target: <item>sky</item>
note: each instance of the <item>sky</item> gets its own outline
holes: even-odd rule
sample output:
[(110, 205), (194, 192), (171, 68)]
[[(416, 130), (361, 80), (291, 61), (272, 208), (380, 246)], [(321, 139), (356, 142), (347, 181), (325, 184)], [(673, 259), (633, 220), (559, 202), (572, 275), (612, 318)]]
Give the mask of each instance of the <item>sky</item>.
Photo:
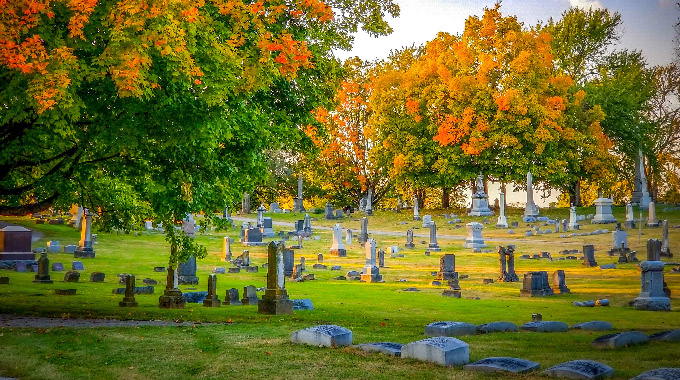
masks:
[[(604, 8), (621, 14), (622, 24), (620, 29), (621, 39), (618, 48), (641, 50), (649, 65), (666, 65), (674, 59), (674, 26), (678, 21), (680, 13), (676, 0), (503, 0), (501, 10), (503, 15), (514, 15), (526, 26), (534, 26), (540, 21), (546, 22), (549, 18), (559, 19), (563, 12), (573, 6), (584, 8), (595, 7)], [(388, 19), (394, 31), (391, 35), (374, 38), (364, 33), (357, 34), (352, 51), (336, 51), (336, 56), (341, 59), (357, 56), (365, 60), (385, 59), (391, 50), (413, 45), (420, 45), (435, 38), (440, 31), (456, 34), (463, 33), (465, 19), (471, 15), (481, 16), (485, 7), (493, 7), (497, 0), (393, 0), (400, 6), (401, 12), (397, 19)]]

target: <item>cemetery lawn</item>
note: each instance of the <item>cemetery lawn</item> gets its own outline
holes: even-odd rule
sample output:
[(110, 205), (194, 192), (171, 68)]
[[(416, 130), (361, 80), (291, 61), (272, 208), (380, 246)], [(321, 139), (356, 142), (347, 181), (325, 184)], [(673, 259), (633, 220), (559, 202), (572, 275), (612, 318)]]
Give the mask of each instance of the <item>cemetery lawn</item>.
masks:
[[(429, 232), (407, 212), (399, 214), (382, 210), (369, 218), (369, 231), (383, 231), (397, 235), (371, 233), (379, 248), (398, 245), (404, 258), (386, 258), (386, 268), (381, 268), (384, 284), (333, 279), (351, 270), (362, 271), (365, 254), (356, 239), (347, 248), (348, 258), (329, 257), (330, 229), (335, 221), (311, 221), (320, 240), (304, 240), (304, 249), (296, 250), (295, 261), (304, 255), (308, 273), (315, 273), (316, 280), (285, 284), (292, 299), (311, 299), (316, 310), (297, 311), (291, 316), (269, 316), (257, 314), (255, 306), (225, 306), (210, 309), (194, 303), (181, 310), (160, 309), (157, 302), (165, 285), (165, 273), (154, 272), (153, 267), (167, 265), (169, 247), (162, 235), (153, 233), (121, 234), (99, 232), (95, 259), (82, 259), (85, 267), (78, 284), (61, 282), (65, 272), (50, 272), (54, 284), (32, 284), (34, 274), (0, 270), (0, 276), (10, 277), (10, 285), (0, 285), (0, 313), (65, 318), (190, 321), (189, 326), (68, 328), (64, 327), (19, 328), (0, 327), (0, 376), (24, 379), (145, 379), (368, 378), (540, 379), (538, 373), (514, 376), (476, 373), (433, 364), (363, 352), (356, 348), (324, 348), (292, 344), (289, 337), (293, 331), (319, 324), (336, 324), (352, 330), (354, 344), (381, 342), (407, 343), (425, 338), (424, 325), (436, 321), (460, 321), (478, 324), (505, 320), (520, 325), (531, 320), (532, 313), (541, 313), (544, 320), (562, 321), (570, 325), (593, 320), (611, 321), (615, 332), (634, 330), (650, 333), (680, 328), (680, 275), (666, 265), (665, 280), (672, 292), (670, 312), (637, 311), (627, 305), (640, 292), (640, 275), (636, 264), (616, 264), (616, 269), (583, 268), (581, 260), (558, 260), (562, 250), (582, 249), (583, 244), (595, 244), (597, 264), (616, 263), (617, 259), (605, 253), (611, 248), (611, 233), (565, 238), (556, 233), (525, 237), (526, 224), (522, 222), (513, 235), (495, 227), (495, 216), (482, 232), (492, 253), (475, 253), (462, 247), (465, 228), (457, 228), (441, 216), (443, 212), (423, 211), (420, 215), (431, 214), (438, 225), (438, 241), (443, 251), (424, 256)], [(564, 333), (500, 333), (458, 337), (470, 345), (470, 362), (493, 356), (517, 357), (540, 363), (542, 370), (569, 360), (590, 358), (615, 368), (614, 379), (628, 379), (644, 371), (660, 367), (680, 367), (680, 343), (657, 342), (615, 350), (594, 349), (591, 345), (592, 340), (609, 332), (571, 331)], [(520, 298), (521, 283), (483, 283), (483, 279), (498, 279), (498, 257), (494, 246), (516, 244), (515, 261), (517, 274), (538, 270), (552, 272), (563, 268), (571, 293), (539, 298)], [(231, 248), (236, 257), (243, 249), (238, 242), (239, 229), (198, 234), (196, 239), (208, 248), (208, 257), (198, 260), (199, 286), (180, 285), (182, 291), (206, 291), (207, 275), (217, 266), (230, 267), (220, 259), (224, 234), (236, 239)], [(456, 254), (456, 271), (469, 277), (461, 280), (462, 299), (441, 297), (444, 286), (431, 286), (441, 253)], [(124, 297), (110, 292), (119, 286), (117, 273), (134, 273), (139, 287), (145, 277), (158, 280), (154, 295), (137, 295), (138, 308), (120, 308), (117, 303)], [(62, 246), (79, 242), (79, 232), (65, 225), (37, 225), (27, 218), (2, 218), (6, 221), (20, 224), (44, 234), (32, 247), (44, 247), (48, 240), (59, 240)], [(260, 267), (259, 273), (218, 274), (218, 296), (222, 301), (228, 288), (237, 288), (242, 297), (244, 285), (266, 286), (266, 270)], [(661, 237), (661, 228), (644, 228), (638, 243), (637, 230), (629, 232), (629, 245), (644, 260), (646, 239)], [(675, 257), (663, 261), (680, 261), (680, 228), (670, 228), (670, 245)], [(657, 207), (657, 218), (679, 226), (680, 212)], [(571, 302), (609, 298), (611, 307), (574, 307)], [(252, 265), (261, 266), (266, 260), (266, 247), (250, 247)], [(414, 227), (416, 250), (403, 250), (406, 229)], [(339, 221), (343, 227), (360, 232), (360, 214)], [(50, 263), (61, 262), (70, 270), (73, 254), (49, 254)], [(522, 254), (534, 254), (550, 251), (555, 261), (518, 259)], [(294, 222), (301, 214), (267, 214), (276, 222)], [(553, 218), (568, 218), (568, 209), (546, 210), (545, 215)], [(104, 283), (88, 283), (90, 272), (105, 272)], [(614, 225), (593, 225), (584, 220), (582, 230), (613, 229)], [(77, 288), (75, 296), (55, 296), (54, 289)], [(313, 268), (317, 253), (323, 253), (326, 270)], [(521, 210), (508, 209), (508, 222), (520, 220)], [(623, 207), (616, 207), (613, 214), (621, 221), (625, 220)], [(578, 214), (594, 213), (594, 207), (579, 209)], [(469, 221), (485, 219), (462, 217), (462, 227)], [(342, 271), (329, 271), (331, 265), (342, 265)], [(292, 227), (274, 225), (275, 231)], [(403, 291), (411, 286), (419, 291)]]

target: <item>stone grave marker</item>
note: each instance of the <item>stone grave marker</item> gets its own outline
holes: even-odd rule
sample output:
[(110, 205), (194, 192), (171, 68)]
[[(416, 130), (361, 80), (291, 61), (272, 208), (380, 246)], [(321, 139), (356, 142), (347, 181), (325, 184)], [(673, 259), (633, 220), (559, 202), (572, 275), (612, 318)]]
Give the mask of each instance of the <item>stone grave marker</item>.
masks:
[(259, 299), (257, 295), (257, 291), (256, 287), (252, 285), (249, 285), (245, 287), (244, 286), (243, 297), (241, 301), (243, 305), (257, 305), (259, 301)]
[(520, 292), (520, 296), (531, 297), (539, 297), (552, 295), (555, 293), (550, 286), (548, 280), (547, 271), (537, 271), (535, 272), (529, 272), (524, 274), (523, 282), (523, 286)]
[(610, 198), (600, 197), (594, 201), (596, 212), (590, 223), (597, 224), (602, 224), (617, 223), (616, 219), (612, 213), (612, 208), (613, 202)]
[(89, 211), (86, 207), (83, 211), (83, 214), (81, 224), (81, 238), (79, 242), (78, 248), (75, 250), (74, 255), (75, 258), (95, 258), (95, 252), (93, 248), (94, 241), (93, 236), (91, 232), (91, 227), (94, 214)]
[(76, 271), (68, 271), (65, 273), (64, 282), (78, 282), (78, 281), (80, 277), (80, 273)]
[(501, 321), (502, 322), (494, 322), (483, 324), (477, 326), (477, 332), (481, 334), (499, 332), (518, 332), (518, 326), (513, 323)]
[(432, 219), (431, 215), (424, 215), (422, 218), (422, 227), (425, 228), (429, 228), (431, 223), (432, 223)]
[(329, 252), (331, 256), (340, 257), (346, 257), (347, 253), (342, 240), (342, 227), (337, 222), (333, 228), (332, 240), (332, 244), (330, 248), (329, 247)]
[(63, 248), (64, 253), (74, 254), (76, 250), (79, 247), (76, 245), (65, 245)]
[(362, 246), (363, 248), (364, 244), (368, 241), (368, 227), (367, 229), (368, 224), (368, 220), (365, 216), (361, 221), (361, 232), (359, 236), (359, 242)]
[(231, 238), (227, 236), (223, 237), (223, 246), (222, 257), (222, 261), (231, 261), (232, 257), (231, 246)]
[(220, 307), (220, 301), (218, 297), (216, 288), (217, 284), (217, 278), (215, 274), (210, 274), (208, 277), (208, 288), (207, 292), (208, 292), (206, 297), (203, 301), (203, 307)]
[(417, 221), (421, 220), (421, 218), (419, 212), (419, 202), (418, 197), (414, 197), (413, 216), (413, 220)]
[(499, 204), (500, 210), (496, 225), (497, 228), (508, 228), (507, 217), (506, 219), (505, 212), (505, 195), (501, 190), (500, 195), (500, 200)]
[(263, 222), (262, 233), (263, 237), (275, 237), (276, 235), (273, 228), (273, 222), (271, 217), (263, 217)]
[(197, 278), (196, 273), (197, 268), (195, 256), (191, 255), (186, 262), (179, 262), (177, 271), (178, 275), (178, 284), (185, 284), (197, 285), (199, 282), (198, 276)]
[(283, 252), (285, 247), (282, 243), (276, 244), (272, 241), (268, 246), (268, 257), (267, 286), (265, 292), (262, 298), (258, 303), (258, 313), (272, 315), (289, 314), (293, 314), (293, 303), (289, 298), (285, 286), (284, 263)]
[(243, 253), (236, 258), (231, 261), (232, 264), (238, 267), (246, 267), (250, 266), (251, 261), (250, 260), (250, 255), (248, 250), (244, 250)]
[(667, 257), (673, 257), (673, 255), (670, 249), (669, 240), (668, 224), (668, 220), (663, 220), (662, 223), (662, 238), (661, 243), (660, 256)]
[(515, 271), (514, 252), (514, 245), (509, 245), (506, 247), (498, 246), (498, 250), (500, 267), (500, 275), (498, 279), (499, 282), (519, 282), (519, 278)]
[(260, 228), (249, 228), (244, 231), (243, 246), (256, 246), (263, 245), (262, 237), (263, 238), (262, 232)]
[(408, 229), (406, 235), (406, 241), (405, 248), (411, 249), (415, 248), (415, 245), (413, 241), (413, 231), (412, 229)]
[(646, 223), (647, 228), (648, 227), (659, 227), (659, 222), (656, 217), (655, 206), (655, 202), (651, 201), (653, 202), (649, 202), (648, 219)]
[(487, 246), (483, 239), (482, 235), (483, 225), (480, 223), (474, 222), (466, 224), (467, 233), (467, 237), (465, 242), (463, 245), (464, 248), (483, 248), (487, 247)]
[(425, 335), (430, 336), (451, 336), (474, 335), (477, 333), (477, 326), (469, 323), (463, 322), (441, 321), (428, 324), (425, 328)]
[(377, 342), (375, 343), (369, 343), (361, 344), (358, 346), (362, 351), (369, 352), (378, 352), (387, 355), (391, 356), (400, 357), (401, 353), (402, 344), (390, 342)]
[(80, 261), (73, 261), (72, 264), (72, 270), (84, 270), (84, 266), (82, 262)]
[(488, 196), (484, 190), (484, 175), (480, 173), (476, 180), (476, 192), (472, 196), (473, 203), (471, 211), (468, 214), (468, 216), (490, 216), (495, 214), (490, 210), (488, 202)]
[(639, 310), (662, 311), (670, 311), (670, 298), (665, 295), (663, 288), (663, 275), (664, 263), (659, 261), (661, 241), (657, 240), (651, 239), (647, 241), (647, 252), (648, 260), (640, 263), (641, 275), (641, 291), (638, 296), (633, 302), (635, 309)]
[(60, 246), (60, 242), (58, 241), (48, 241), (46, 244), (47, 248), (47, 252), (52, 253), (59, 253), (61, 248)]
[(565, 278), (565, 274), (564, 270), (558, 270), (554, 272), (553, 273), (552, 278), (553, 284), (553, 288), (559, 292), (560, 294), (569, 293), (570, 293), (570, 289), (566, 286)]
[(443, 281), (448, 281), (458, 279), (458, 274), (455, 269), (455, 254), (445, 254), (440, 257), (440, 265), (439, 272), (437, 272), (436, 279)]
[(530, 372), (538, 370), (541, 364), (523, 359), (508, 357), (491, 357), (489, 358), (485, 358), (470, 364), (464, 365), (462, 369), (466, 370), (480, 372), (491, 372), (489, 373), (504, 372), (515, 373), (517, 374)]
[(603, 349), (613, 349), (627, 347), (635, 345), (644, 344), (649, 342), (649, 337), (643, 333), (635, 331), (628, 331), (619, 333), (603, 335), (595, 339), (591, 344), (593, 347)]
[(437, 231), (436, 224), (433, 220), (429, 225), (430, 233), (430, 241), (428, 247), (428, 251), (433, 252), (439, 252), (442, 250), (441, 249), (438, 244), (436, 235)]
[(629, 380), (675, 380), (680, 379), (680, 368), (658, 368), (656, 369), (648, 370), (639, 375), (634, 377)]
[(166, 287), (163, 295), (159, 297), (159, 307), (164, 308), (184, 308), (186, 301), (181, 292), (178, 288), (179, 279), (178, 272), (171, 266), (167, 268), (166, 283)]
[(664, 331), (652, 334), (649, 336), (650, 340), (655, 341), (660, 341), (679, 342), (680, 340), (680, 329), (674, 329), (676, 330), (672, 330)]
[(284, 275), (290, 277), (293, 275), (293, 271), (295, 264), (295, 251), (291, 249), (284, 248), (283, 254), (284, 266)]
[(536, 321), (528, 322), (520, 326), (520, 330), (530, 331), (537, 332), (564, 332), (568, 331), (568, 326), (565, 322), (551, 321), (545, 321), (540, 320)]
[(596, 261), (595, 260), (594, 251), (595, 253), (594, 246), (592, 245), (584, 245), (583, 248), (584, 257), (583, 258), (583, 266), (586, 267), (597, 267), (598, 265)]
[(613, 376), (614, 372), (614, 369), (600, 362), (589, 360), (575, 360), (573, 361), (565, 362), (549, 368), (540, 374), (552, 377), (563, 377), (573, 379), (601, 379)]
[(242, 305), (242, 302), (240, 301), (238, 289), (234, 288), (232, 288), (226, 291), (225, 299), (223, 302), (224, 305)]
[(385, 266), (385, 251), (382, 249), (381, 248), (378, 252), (378, 267), (380, 268), (384, 268)]
[(446, 366), (459, 366), (469, 363), (469, 345), (458, 339), (450, 337), (433, 337), (407, 344), (402, 347), (402, 358), (411, 358), (435, 363)]
[(126, 285), (125, 290), (125, 294), (123, 300), (119, 302), (119, 307), (137, 307), (138, 305), (135, 298), (135, 275), (125, 275), (125, 282)]
[(92, 272), (90, 276), (90, 282), (94, 282), (98, 283), (100, 282), (104, 282), (105, 278), (105, 274), (101, 272)]
[(294, 343), (298, 343), (316, 346), (337, 347), (350, 346), (352, 343), (352, 331), (340, 326), (334, 325), (319, 325), (297, 331), (291, 334), (290, 340)]
[(49, 271), (49, 260), (46, 252), (43, 252), (38, 260), (38, 272), (35, 276), (33, 282), (35, 283), (39, 283), (50, 284), (54, 282), (50, 279)]
[(376, 244), (373, 239), (369, 239), (365, 246), (365, 265), (363, 271), (361, 275), (361, 280), (367, 282), (381, 282), (383, 277), (379, 274), (379, 270), (376, 264)]
[(570, 329), (575, 329), (593, 331), (608, 331), (612, 329), (612, 325), (610, 322), (602, 321), (589, 321), (570, 326)]
[(52, 264), (52, 271), (64, 271), (64, 268), (63, 263), (57, 262), (53, 263)]
[(352, 230), (350, 229), (346, 229), (346, 233), (345, 244), (347, 245), (351, 245), (352, 243)]

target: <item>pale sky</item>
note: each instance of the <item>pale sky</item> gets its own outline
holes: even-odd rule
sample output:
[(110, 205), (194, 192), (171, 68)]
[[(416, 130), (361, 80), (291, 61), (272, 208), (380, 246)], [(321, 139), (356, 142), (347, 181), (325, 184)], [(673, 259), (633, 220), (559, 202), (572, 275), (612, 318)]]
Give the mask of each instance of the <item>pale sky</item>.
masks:
[[(602, 7), (621, 14), (622, 20), (620, 48), (641, 50), (649, 65), (666, 65), (674, 59), (674, 26), (678, 21), (680, 14), (675, 0), (503, 0), (501, 10), (504, 15), (514, 15), (526, 26), (532, 26), (541, 21), (546, 21), (550, 18), (559, 19), (563, 11), (572, 6), (589, 7)], [(352, 52), (337, 51), (336, 56), (342, 60), (356, 55), (365, 60), (386, 59), (390, 50), (413, 45), (420, 45), (435, 38), (440, 31), (456, 34), (463, 33), (465, 19), (471, 15), (482, 16), (484, 7), (493, 7), (497, 0), (394, 0), (401, 7), (401, 15), (396, 19), (391, 19), (390, 24), (395, 31), (390, 35), (377, 38), (373, 38), (363, 33), (357, 34)]]

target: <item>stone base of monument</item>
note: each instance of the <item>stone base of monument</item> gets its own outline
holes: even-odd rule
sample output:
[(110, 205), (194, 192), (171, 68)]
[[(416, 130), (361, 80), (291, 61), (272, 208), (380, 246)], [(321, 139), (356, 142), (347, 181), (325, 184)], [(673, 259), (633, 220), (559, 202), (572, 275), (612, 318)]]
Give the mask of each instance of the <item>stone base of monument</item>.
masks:
[(169, 309), (178, 308), (184, 308), (186, 301), (182, 294), (181, 290), (175, 289), (170, 290), (166, 289), (163, 296), (159, 297), (159, 307), (164, 308), (171, 308)]
[(382, 275), (376, 274), (362, 274), (360, 275), (361, 281), (368, 282), (382, 282)]
[(262, 314), (273, 315), (293, 314), (293, 310), (294, 304), (292, 300), (288, 299), (266, 299), (263, 295), (263, 299), (259, 300), (257, 304), (258, 308), (258, 313)]
[(440, 252), (443, 250), (437, 245), (439, 244), (429, 244), (428, 249), (428, 251), (433, 252)]
[(347, 253), (345, 249), (338, 249), (336, 250), (330, 250), (329, 252), (331, 256), (338, 257), (346, 257), (347, 255)]
[(442, 296), (444, 297), (461, 298), (461, 291), (457, 290), (453, 290), (447, 289), (442, 292)]
[(95, 251), (91, 248), (79, 248), (74, 251), (74, 258), (95, 258)]
[(35, 261), (36, 254), (32, 252), (0, 252), (0, 261)]
[(487, 247), (487, 244), (483, 241), (485, 240), (477, 239), (472, 239), (468, 238), (463, 245), (463, 248), (483, 248)]
[(219, 307), (221, 306), (221, 302), (220, 301), (216, 295), (215, 295), (210, 298), (206, 297), (203, 301), (203, 306), (206, 307)]
[(119, 302), (119, 307), (136, 307), (139, 305), (138, 304), (135, 299), (135, 297), (124, 297), (122, 301)]
[(412, 249), (416, 248), (415, 247), (415, 244), (413, 243), (406, 243), (405, 246), (405, 248)]
[(48, 284), (52, 284), (53, 282), (50, 277), (48, 273), (48, 275), (42, 275), (38, 274), (36, 275), (35, 276), (35, 280), (34, 278), (33, 283), (39, 283)]
[(200, 282), (197, 276), (178, 276), (178, 283), (181, 285), (196, 285)]
[(666, 297), (649, 297), (643, 298), (639, 297), (633, 300), (633, 305), (636, 310), (657, 311), (670, 311), (670, 299)]
[(647, 227), (651, 227), (656, 228), (660, 227), (660, 221), (650, 222), (649, 221), (645, 223), (646, 228)]
[(421, 217), (419, 216), (414, 216), (413, 219), (415, 221), (420, 221), (421, 219)]
[(468, 214), (468, 216), (493, 216), (494, 214), (490, 209), (488, 205), (488, 198), (477, 198), (473, 196), (473, 206), (471, 210)]
[(636, 224), (635, 221), (625, 221), (624, 224), (624, 228), (630, 229), (634, 229), (636, 228)]

